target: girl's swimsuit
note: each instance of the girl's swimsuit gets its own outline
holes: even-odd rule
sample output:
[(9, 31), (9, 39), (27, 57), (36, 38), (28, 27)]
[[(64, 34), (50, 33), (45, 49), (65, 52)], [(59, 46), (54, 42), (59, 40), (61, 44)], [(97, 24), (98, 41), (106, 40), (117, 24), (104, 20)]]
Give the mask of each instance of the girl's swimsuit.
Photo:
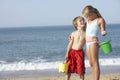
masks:
[[(86, 35), (86, 36), (90, 36), (93, 37), (93, 36), (97, 37), (98, 36), (98, 32), (100, 29), (100, 28), (97, 21), (96, 19), (95, 21), (89, 24), (87, 21)], [(90, 45), (95, 43), (99, 43), (99, 41), (86, 41), (86, 46), (90, 46)]]

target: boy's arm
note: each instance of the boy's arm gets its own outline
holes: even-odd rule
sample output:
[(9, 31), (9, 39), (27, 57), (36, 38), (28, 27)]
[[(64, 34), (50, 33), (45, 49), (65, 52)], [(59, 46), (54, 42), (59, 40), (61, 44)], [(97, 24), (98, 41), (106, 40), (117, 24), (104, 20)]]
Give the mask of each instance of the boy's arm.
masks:
[(73, 36), (73, 32), (70, 36), (70, 39), (68, 44), (66, 53), (65, 57), (67, 60), (69, 52), (71, 50), (73, 43), (74, 37)]
[(101, 30), (101, 35), (104, 36), (107, 34), (106, 29), (106, 24), (104, 19), (102, 18), (101, 17), (99, 21)]

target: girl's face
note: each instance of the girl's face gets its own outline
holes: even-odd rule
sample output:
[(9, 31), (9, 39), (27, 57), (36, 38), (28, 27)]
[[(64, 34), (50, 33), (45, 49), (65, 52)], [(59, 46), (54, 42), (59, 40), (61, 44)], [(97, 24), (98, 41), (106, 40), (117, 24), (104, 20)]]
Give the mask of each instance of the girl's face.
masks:
[(94, 13), (88, 13), (90, 14), (85, 16), (87, 20), (93, 20), (98, 16)]

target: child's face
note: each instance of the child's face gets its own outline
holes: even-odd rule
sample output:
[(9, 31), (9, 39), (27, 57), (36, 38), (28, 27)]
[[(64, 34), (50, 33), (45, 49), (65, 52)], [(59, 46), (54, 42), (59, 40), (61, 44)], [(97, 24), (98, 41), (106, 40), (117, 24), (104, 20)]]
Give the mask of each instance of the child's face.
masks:
[(85, 23), (83, 19), (78, 19), (77, 22), (77, 26), (80, 27), (84, 27), (85, 25)]
[(94, 13), (89, 13), (89, 15), (84, 16), (89, 20), (94, 20), (96, 18), (96, 14)]

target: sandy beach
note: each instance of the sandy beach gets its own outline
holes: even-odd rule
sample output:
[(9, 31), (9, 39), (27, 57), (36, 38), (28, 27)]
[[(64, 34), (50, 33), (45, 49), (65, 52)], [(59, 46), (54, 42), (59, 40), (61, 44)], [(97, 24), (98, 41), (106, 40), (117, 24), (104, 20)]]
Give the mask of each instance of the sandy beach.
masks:
[[(53, 76), (51, 77), (45, 77), (39, 78), (41, 77), (37, 78), (8, 78), (0, 79), (1, 80), (65, 80), (65, 77), (63, 76)], [(105, 74), (101, 75), (100, 80), (120, 80), (120, 73), (115, 73), (111, 74)], [(71, 77), (71, 80), (79, 80), (79, 78), (76, 74), (76, 77), (75, 75)], [(92, 80), (91, 77), (91, 75), (86, 75), (85, 78), (85, 80)]]
[[(56, 69), (52, 70), (44, 70), (28, 71), (12, 71), (4, 72), (0, 72), (0, 80), (65, 80), (65, 73), (58, 73), (58, 70)], [(101, 73), (100, 80), (120, 80), (120, 66), (108, 66), (104, 67), (101, 67)], [(90, 73), (90, 68), (86, 68), (85, 80), (92, 80), (91, 71)], [(72, 74), (71, 79), (72, 80), (79, 80), (79, 76), (75, 74)]]

